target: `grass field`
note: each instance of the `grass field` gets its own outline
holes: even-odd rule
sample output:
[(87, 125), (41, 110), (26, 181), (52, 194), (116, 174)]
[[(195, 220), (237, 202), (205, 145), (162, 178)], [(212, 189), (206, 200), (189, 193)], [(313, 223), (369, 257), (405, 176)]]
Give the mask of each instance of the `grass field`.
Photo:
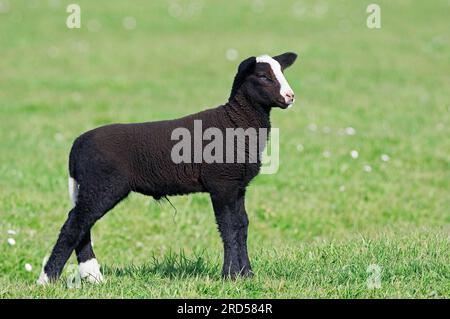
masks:
[[(448, 1), (376, 1), (381, 7), (382, 28), (378, 30), (366, 28), (366, 7), (372, 1), (237, 1), (95, 1), (48, 1), (0, 0), (0, 298), (135, 298), (173, 297), (312, 298), (450, 298), (450, 82)], [(85, 130), (112, 122), (137, 122), (175, 118), (226, 102), (238, 62), (251, 55), (278, 54), (287, 51), (299, 52), (298, 62), (285, 73), (298, 99), (292, 109), (273, 111), (272, 126), (280, 128), (280, 167), (277, 174), (257, 176), (247, 194), (247, 207), (250, 219), (249, 252), (256, 275), (252, 280), (223, 281), (220, 277), (222, 247), (208, 195), (170, 198), (177, 212), (167, 202), (133, 194), (93, 227), (94, 248), (108, 282), (95, 286), (83, 282), (80, 288), (68, 288), (65, 280), (45, 288), (34, 286), (44, 257), (49, 254), (71, 205), (67, 193), (67, 160), (72, 141)], [(74, 2), (81, 5), (82, 29), (68, 29), (65, 25), (67, 4)], [(376, 290), (368, 284), (379, 274), (380, 284)], [(352, 150), (359, 151), (356, 160), (349, 155)], [(33, 267), (31, 271), (24, 270), (27, 263)], [(62, 279), (71, 275), (67, 268)], [(7, 244), (12, 237), (16, 245)], [(75, 265), (73, 256), (68, 265)]]

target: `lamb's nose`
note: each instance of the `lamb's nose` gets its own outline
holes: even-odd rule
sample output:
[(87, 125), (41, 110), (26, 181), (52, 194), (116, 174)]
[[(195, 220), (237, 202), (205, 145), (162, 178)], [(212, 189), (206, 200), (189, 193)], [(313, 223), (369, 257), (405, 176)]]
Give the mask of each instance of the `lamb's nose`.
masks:
[(291, 101), (295, 100), (294, 99), (294, 93), (291, 91), (286, 93), (286, 97)]

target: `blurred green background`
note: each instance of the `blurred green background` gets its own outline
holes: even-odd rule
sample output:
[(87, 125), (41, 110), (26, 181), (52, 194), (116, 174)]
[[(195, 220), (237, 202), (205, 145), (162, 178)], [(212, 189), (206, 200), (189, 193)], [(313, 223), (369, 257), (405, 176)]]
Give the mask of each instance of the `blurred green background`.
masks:
[[(164, 1), (126, 1), (0, 0), (0, 297), (38, 298), (43, 297), (178, 297), (265, 297), (286, 298), (450, 297), (450, 200), (449, 1), (377, 1), (381, 8), (381, 30), (366, 27), (368, 1), (332, 0), (237, 1), (176, 0)], [(285, 74), (298, 99), (293, 108), (272, 112), (272, 126), (280, 128), (280, 168), (276, 175), (258, 176), (247, 193), (247, 208), (250, 220), (249, 252), (256, 275), (254, 279), (229, 282), (220, 280), (222, 247), (207, 194), (171, 198), (177, 212), (166, 202), (133, 194), (95, 225), (93, 234), (94, 248), (108, 282), (96, 287), (85, 283), (77, 289), (69, 289), (65, 279), (47, 288), (34, 287), (44, 256), (49, 254), (71, 205), (67, 193), (67, 160), (72, 141), (81, 133), (96, 126), (116, 122), (139, 122), (175, 118), (226, 102), (238, 63), (249, 56), (287, 52), (296, 51), (300, 58)], [(78, 3), (81, 8), (81, 29), (66, 28), (67, 4)], [(371, 264), (380, 269), (380, 289), (370, 289)], [(355, 159), (349, 155), (353, 149), (360, 155)]]

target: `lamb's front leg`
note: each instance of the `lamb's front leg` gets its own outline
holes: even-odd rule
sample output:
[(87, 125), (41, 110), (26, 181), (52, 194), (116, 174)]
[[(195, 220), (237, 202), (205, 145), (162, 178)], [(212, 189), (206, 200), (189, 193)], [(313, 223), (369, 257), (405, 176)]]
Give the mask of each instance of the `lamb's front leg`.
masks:
[(241, 268), (239, 257), (238, 235), (239, 231), (239, 225), (236, 212), (237, 206), (237, 197), (234, 192), (229, 193), (225, 192), (220, 194), (211, 194), (211, 197), (217, 223), (223, 241), (224, 249), (224, 261), (222, 275), (225, 278), (229, 278), (233, 279), (240, 274)]
[(238, 251), (241, 269), (241, 275), (247, 277), (253, 276), (253, 274), (248, 255), (247, 246), (247, 240), (248, 228), (249, 222), (245, 207), (245, 191), (241, 191), (238, 197), (237, 206), (237, 216), (239, 224), (239, 228), (237, 237), (238, 243)]

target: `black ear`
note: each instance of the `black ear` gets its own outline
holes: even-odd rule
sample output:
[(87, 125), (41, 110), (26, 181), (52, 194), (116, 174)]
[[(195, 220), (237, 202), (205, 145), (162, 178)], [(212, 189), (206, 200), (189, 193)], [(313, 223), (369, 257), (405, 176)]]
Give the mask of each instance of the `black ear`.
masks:
[(282, 70), (283, 70), (290, 66), (294, 63), (297, 58), (297, 54), (296, 54), (292, 52), (288, 52), (277, 56), (275, 56), (272, 58), (279, 62), (280, 65)]
[(240, 63), (236, 76), (235, 76), (231, 92), (230, 97), (229, 99), (233, 98), (237, 92), (239, 88), (243, 83), (248, 75), (250, 75), (253, 71), (256, 64), (256, 57), (253, 56), (246, 59)]

